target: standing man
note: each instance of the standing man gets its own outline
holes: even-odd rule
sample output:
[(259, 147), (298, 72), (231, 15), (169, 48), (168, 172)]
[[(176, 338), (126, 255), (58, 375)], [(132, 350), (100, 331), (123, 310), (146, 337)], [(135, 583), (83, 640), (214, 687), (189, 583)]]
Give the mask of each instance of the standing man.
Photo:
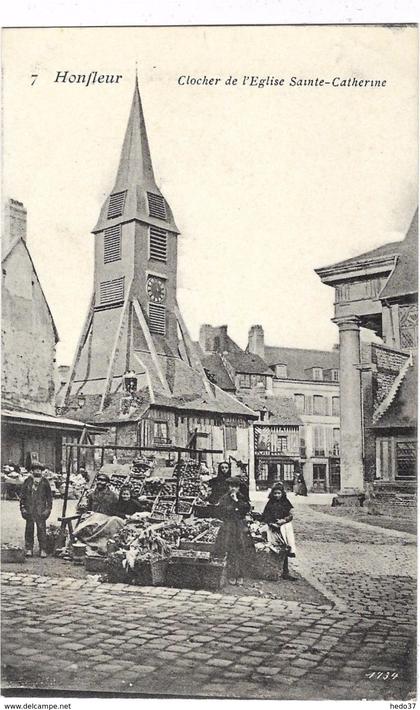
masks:
[(25, 535), (25, 540), (26, 556), (30, 557), (33, 556), (34, 539), (34, 528), (36, 523), (37, 531), (37, 536), (39, 545), (40, 557), (47, 557), (46, 546), (47, 541), (46, 526), (46, 520), (50, 517), (52, 506), (52, 492), (48, 479), (42, 475), (45, 468), (41, 463), (35, 462), (31, 468), (31, 473), (25, 480), (22, 486), (20, 501), (20, 508), (22, 517), (26, 520)]

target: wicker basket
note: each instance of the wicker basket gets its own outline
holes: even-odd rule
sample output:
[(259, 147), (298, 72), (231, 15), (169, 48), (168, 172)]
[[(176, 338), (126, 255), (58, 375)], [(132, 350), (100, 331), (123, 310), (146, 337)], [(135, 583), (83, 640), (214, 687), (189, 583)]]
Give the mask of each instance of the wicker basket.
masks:
[(277, 581), (282, 574), (283, 564), (286, 554), (286, 550), (281, 549), (279, 553), (276, 553), (270, 550), (260, 550), (255, 552), (254, 561), (252, 572), (252, 576), (254, 579), (258, 579), (270, 581)]
[(18, 547), (1, 547), (1, 563), (23, 563), (25, 560), (25, 549)]
[(136, 562), (130, 576), (133, 583), (142, 586), (162, 586), (165, 582), (169, 558), (157, 558), (152, 561)]
[(167, 586), (192, 589), (200, 589), (212, 591), (222, 588), (226, 582), (226, 564), (225, 560), (190, 560), (185, 559), (183, 560), (170, 560), (167, 571), (166, 580)]
[(94, 574), (100, 574), (108, 572), (107, 558), (103, 556), (95, 555), (86, 555), (84, 559), (85, 561), (85, 568), (87, 572)]

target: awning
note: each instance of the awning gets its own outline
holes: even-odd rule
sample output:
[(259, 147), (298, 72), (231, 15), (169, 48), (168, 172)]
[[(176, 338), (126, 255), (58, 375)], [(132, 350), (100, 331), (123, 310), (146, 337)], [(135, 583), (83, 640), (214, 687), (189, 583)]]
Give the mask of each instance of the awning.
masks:
[(88, 424), (82, 421), (38, 413), (21, 411), (17, 410), (3, 409), (1, 415), (3, 424), (19, 424), (27, 426), (46, 428), (60, 430), (80, 432), (86, 429), (91, 433), (101, 433), (106, 430), (100, 427)]

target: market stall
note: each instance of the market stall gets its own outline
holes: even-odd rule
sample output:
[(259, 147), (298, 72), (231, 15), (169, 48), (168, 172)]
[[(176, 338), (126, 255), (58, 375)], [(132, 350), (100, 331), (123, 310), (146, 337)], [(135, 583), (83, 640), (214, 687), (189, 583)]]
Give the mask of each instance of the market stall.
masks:
[[(133, 498), (147, 502), (147, 508), (126, 518), (118, 524), (116, 532), (107, 539), (105, 548), (98, 550), (78, 540), (76, 536), (70, 534), (64, 554), (79, 564), (84, 564), (89, 572), (104, 574), (109, 581), (148, 585), (158, 585), (215, 590), (225, 585), (227, 573), (226, 558), (216, 555), (216, 541), (222, 522), (218, 517), (218, 507), (207, 503), (208, 469), (201, 466), (201, 456), (208, 450), (170, 449), (163, 447), (151, 448), (110, 446), (97, 448), (111, 448), (115, 455), (122, 448), (125, 457), (132, 452), (132, 463), (119, 464), (117, 455), (112, 463), (103, 463), (92, 482), (92, 486), (100, 472), (108, 474), (110, 488), (117, 494), (123, 486), (129, 487)], [(250, 510), (245, 522), (250, 544), (247, 565), (248, 576), (261, 579), (278, 579), (285, 550), (275, 550), (268, 544), (264, 525), (258, 520), (259, 515)], [(165, 476), (156, 465), (155, 453), (163, 451), (176, 455), (174, 465), (165, 467)], [(72, 468), (72, 451), (77, 445), (71, 444), (66, 467), (69, 472)], [(66, 516), (67, 500), (65, 496), (63, 503), (62, 527), (69, 520)]]

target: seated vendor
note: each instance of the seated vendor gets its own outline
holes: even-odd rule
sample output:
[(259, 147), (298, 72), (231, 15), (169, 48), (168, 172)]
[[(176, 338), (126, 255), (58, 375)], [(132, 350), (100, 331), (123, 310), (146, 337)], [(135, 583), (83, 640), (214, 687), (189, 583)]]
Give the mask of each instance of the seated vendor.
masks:
[(120, 493), (115, 512), (118, 517), (123, 518), (130, 516), (138, 512), (148, 511), (149, 507), (147, 504), (147, 499), (143, 496), (138, 501), (133, 498), (131, 487), (127, 485), (123, 485), (120, 490)]
[(116, 494), (110, 489), (109, 484), (110, 480), (108, 475), (104, 473), (99, 473), (96, 479), (96, 484), (93, 490), (88, 494), (85, 507), (88, 511), (100, 513), (111, 516), (116, 514), (116, 509), (118, 501)]

